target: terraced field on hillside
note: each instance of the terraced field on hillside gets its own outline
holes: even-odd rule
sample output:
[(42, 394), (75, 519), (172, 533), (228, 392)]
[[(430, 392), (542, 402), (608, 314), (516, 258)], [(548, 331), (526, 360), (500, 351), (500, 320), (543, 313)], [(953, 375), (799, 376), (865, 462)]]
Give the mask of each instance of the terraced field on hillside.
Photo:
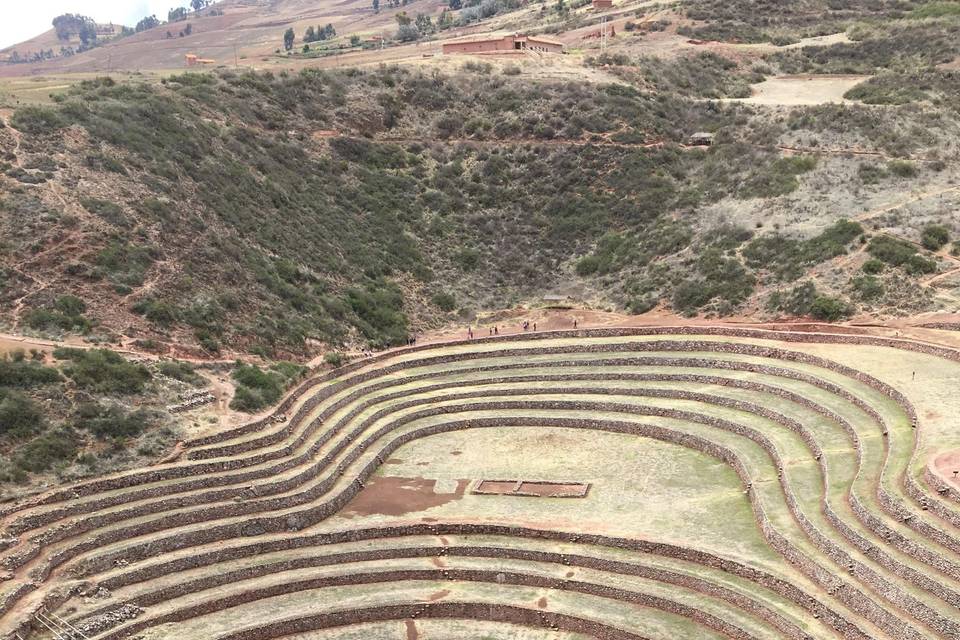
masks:
[(264, 640), (272, 638), (564, 638), (907, 639), (960, 638), (960, 494), (926, 465), (934, 453), (960, 447), (960, 433), (950, 422), (959, 404), (960, 353), (932, 345), (868, 336), (730, 329), (674, 328), (542, 333), (393, 351), (305, 382), (277, 410), (276, 417), (187, 442), (182, 460), (53, 490), (0, 509), (0, 628), (12, 638), (171, 639)]

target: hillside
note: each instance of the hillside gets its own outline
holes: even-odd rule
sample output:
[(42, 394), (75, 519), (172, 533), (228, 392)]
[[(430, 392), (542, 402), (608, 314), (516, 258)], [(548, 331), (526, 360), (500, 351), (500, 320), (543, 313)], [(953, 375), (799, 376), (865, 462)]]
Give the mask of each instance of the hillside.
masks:
[[(592, 305), (641, 313), (657, 307), (680, 313), (762, 317), (812, 314), (826, 320), (953, 309), (950, 201), (953, 191), (956, 114), (939, 101), (953, 92), (952, 73), (928, 66), (947, 57), (944, 43), (921, 34), (955, 27), (955, 17), (918, 20), (907, 13), (857, 40), (823, 46), (689, 50), (662, 58), (641, 53), (649, 39), (675, 36), (676, 30), (626, 40), (601, 56), (584, 56), (580, 81), (553, 80), (538, 60), (476, 61), (446, 57), (438, 69), (418, 65), (325, 71), (311, 68), (277, 74), (232, 70), (172, 76), (160, 83), (98, 79), (74, 85), (51, 106), (25, 106), (13, 113), (1, 134), (7, 149), (3, 318), (10, 331), (86, 332), (110, 341), (198, 345), (198, 355), (230, 351), (301, 357), (308, 344), (401, 344), (414, 333), (560, 292)], [(873, 103), (778, 106), (702, 98), (740, 98), (761, 80), (790, 86), (789, 73), (820, 69), (875, 77), (848, 94)], [(88, 304), (83, 320), (58, 316), (56, 299), (70, 292)], [(890, 99), (882, 94), (922, 73), (927, 90)], [(711, 148), (687, 145), (697, 130), (716, 133)], [(856, 67), (838, 65), (857, 51), (865, 52)]]

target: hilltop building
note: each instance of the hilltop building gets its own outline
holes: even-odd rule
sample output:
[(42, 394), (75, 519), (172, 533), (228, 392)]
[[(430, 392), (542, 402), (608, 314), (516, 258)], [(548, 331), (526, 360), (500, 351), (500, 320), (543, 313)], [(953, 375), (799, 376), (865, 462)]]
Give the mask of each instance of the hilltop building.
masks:
[(530, 36), (515, 33), (502, 35), (494, 34), (488, 34), (448, 41), (442, 43), (442, 53), (447, 54), (495, 54), (519, 51), (532, 51), (548, 53), (563, 53), (564, 43), (539, 36)]

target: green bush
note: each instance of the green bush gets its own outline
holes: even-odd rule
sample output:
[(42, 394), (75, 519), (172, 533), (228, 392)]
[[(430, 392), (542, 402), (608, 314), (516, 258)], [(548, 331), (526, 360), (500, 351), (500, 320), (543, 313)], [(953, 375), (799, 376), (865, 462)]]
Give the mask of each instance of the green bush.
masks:
[(44, 416), (33, 401), (27, 396), (19, 392), (0, 388), (0, 437), (10, 437), (18, 439), (24, 438), (40, 431), (44, 424)]
[(230, 406), (236, 410), (252, 413), (278, 402), (289, 384), (299, 379), (306, 373), (307, 369), (294, 363), (282, 362), (274, 364), (269, 370), (264, 370), (255, 365), (238, 364), (232, 375), (237, 385), (235, 394)]
[(131, 287), (141, 286), (146, 272), (158, 256), (156, 249), (135, 245), (125, 240), (113, 240), (95, 256), (94, 263), (109, 276), (112, 282)]
[(867, 301), (874, 301), (880, 298), (884, 292), (884, 288), (882, 283), (879, 278), (871, 275), (859, 276), (853, 279), (851, 284), (853, 289), (862, 300)]
[(150, 414), (144, 410), (140, 410), (128, 413), (118, 406), (101, 406), (95, 403), (88, 403), (80, 406), (77, 413), (76, 426), (91, 433), (100, 440), (133, 438), (141, 434), (152, 421)]
[(332, 351), (325, 353), (324, 358), (324, 362), (329, 365), (335, 368), (342, 366), (346, 363), (346, 357), (341, 353)]
[(916, 176), (918, 172), (915, 164), (909, 161), (892, 160), (887, 165), (888, 171), (894, 175), (903, 178), (911, 178)]
[(830, 322), (834, 322), (839, 320), (852, 314), (853, 310), (847, 302), (841, 299), (823, 295), (819, 295), (812, 303), (810, 309), (810, 313), (814, 318)]
[(885, 263), (877, 258), (870, 258), (862, 265), (862, 269), (865, 273), (873, 275), (881, 273), (885, 267)]
[(432, 301), (434, 305), (438, 307), (441, 311), (448, 312), (453, 312), (456, 308), (456, 300), (454, 296), (447, 292), (439, 292), (433, 296)]
[(131, 394), (141, 392), (152, 376), (145, 366), (129, 362), (115, 352), (103, 349), (92, 349), (88, 350), (68, 348), (59, 348), (54, 351), (54, 357), (60, 360), (68, 360), (69, 364), (63, 367), (64, 374), (73, 380), (80, 388), (101, 393), (114, 394)]
[(195, 371), (193, 365), (187, 362), (173, 361), (163, 361), (158, 366), (158, 370), (160, 374), (195, 386), (203, 385), (205, 381), (204, 378)]
[(888, 173), (886, 169), (880, 165), (869, 163), (861, 163), (858, 168), (858, 177), (863, 184), (877, 184), (882, 179), (887, 177)]
[(27, 325), (34, 329), (41, 331), (59, 330), (64, 331), (74, 331), (78, 333), (88, 333), (93, 323), (82, 314), (86, 311), (86, 304), (80, 299), (71, 295), (65, 295), (56, 299), (52, 308), (46, 308), (32, 309), (26, 314), (25, 319)]
[(18, 108), (14, 113), (11, 119), (12, 126), (21, 132), (35, 135), (47, 134), (56, 132), (66, 124), (59, 111), (50, 107), (30, 105)]
[(28, 388), (57, 382), (62, 379), (57, 369), (43, 366), (37, 362), (29, 362), (19, 359), (2, 356), (0, 360), (0, 387), (13, 387)]
[(584, 257), (577, 261), (575, 269), (577, 274), (581, 276), (586, 276), (594, 274), (599, 270), (601, 261), (598, 256), (591, 254)]
[(914, 254), (905, 262), (904, 267), (908, 274), (913, 275), (929, 274), (937, 272), (937, 262), (927, 258), (918, 254)]
[(921, 243), (925, 249), (932, 251), (936, 251), (940, 249), (949, 242), (949, 231), (944, 225), (932, 224), (924, 227), (922, 231), (921, 239)]
[(44, 433), (32, 440), (18, 450), (14, 458), (15, 464), (23, 470), (30, 472), (42, 472), (50, 469), (59, 463), (70, 461), (76, 457), (78, 449), (78, 444), (76, 434), (68, 428), (61, 428)]
[(881, 235), (872, 237), (867, 247), (867, 251), (875, 258), (887, 264), (895, 266), (901, 266), (908, 262), (913, 256), (917, 255), (917, 250), (913, 245), (905, 241), (887, 236)]
[(863, 229), (858, 223), (847, 220), (840, 220), (816, 236), (805, 240), (798, 240), (776, 233), (757, 237), (744, 247), (742, 254), (750, 267), (770, 270), (780, 279), (789, 281), (798, 279), (807, 268), (846, 253), (848, 245), (863, 233)]
[(402, 292), (396, 284), (383, 280), (379, 280), (362, 288), (354, 287), (346, 290), (346, 301), (356, 316), (356, 324), (364, 336), (375, 346), (386, 347), (404, 344), (408, 337), (407, 319), (403, 311), (403, 299)]
[(754, 276), (748, 272), (738, 260), (724, 256), (718, 248), (704, 250), (696, 264), (697, 276), (681, 282), (674, 290), (673, 305), (676, 310), (689, 316), (712, 301), (723, 303), (731, 309), (742, 303), (752, 293), (756, 280)]
[(145, 298), (136, 302), (132, 308), (134, 312), (144, 316), (148, 320), (160, 326), (165, 327), (170, 326), (178, 320), (178, 311), (175, 306), (165, 301), (157, 300), (153, 298)]

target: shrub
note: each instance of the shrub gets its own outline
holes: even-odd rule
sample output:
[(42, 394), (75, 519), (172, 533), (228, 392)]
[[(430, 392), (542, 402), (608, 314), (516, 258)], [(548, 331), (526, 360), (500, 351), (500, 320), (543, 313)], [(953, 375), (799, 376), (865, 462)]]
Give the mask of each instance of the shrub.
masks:
[(47, 432), (30, 441), (19, 450), (15, 456), (15, 464), (25, 471), (34, 472), (40, 472), (48, 470), (58, 463), (68, 461), (76, 457), (78, 446), (76, 434), (68, 428), (62, 428)]
[(811, 305), (810, 312), (813, 317), (824, 321), (833, 322), (837, 321), (852, 314), (852, 309), (848, 303), (842, 299), (821, 295), (816, 297)]
[(345, 356), (339, 352), (332, 352), (327, 352), (324, 356), (324, 362), (332, 367), (337, 368), (344, 365), (346, 361)]
[(27, 325), (36, 330), (41, 331), (59, 330), (68, 332), (87, 333), (92, 326), (92, 322), (80, 313), (73, 313), (78, 309), (86, 310), (85, 304), (77, 298), (70, 296), (64, 296), (55, 301), (53, 309), (48, 308), (32, 309), (26, 314), (25, 319)]
[(447, 292), (439, 292), (433, 296), (432, 301), (434, 305), (438, 307), (441, 311), (448, 312), (454, 311), (456, 308), (456, 300), (454, 296)]
[(27, 388), (56, 382), (62, 379), (57, 369), (42, 366), (37, 362), (28, 362), (21, 359), (2, 357), (0, 361), (0, 387), (16, 387)]
[(862, 269), (865, 273), (873, 275), (879, 274), (883, 271), (885, 266), (884, 262), (876, 258), (870, 258), (862, 265)]
[(235, 410), (249, 412), (254, 412), (278, 402), (288, 384), (300, 378), (306, 372), (306, 368), (292, 363), (277, 363), (268, 370), (264, 370), (255, 365), (239, 364), (232, 375), (237, 384), (236, 392), (230, 406)]
[(893, 160), (888, 163), (887, 166), (888, 171), (894, 175), (903, 178), (911, 178), (916, 176), (918, 172), (915, 164), (909, 161)]
[(684, 314), (692, 314), (711, 301), (716, 301), (731, 309), (742, 303), (752, 292), (756, 281), (755, 277), (746, 270), (738, 260), (724, 257), (719, 249), (713, 248), (703, 252), (697, 262), (697, 276), (681, 282), (674, 290), (673, 307)]
[(106, 272), (114, 283), (133, 287), (142, 285), (145, 274), (157, 256), (156, 249), (136, 245), (124, 240), (113, 240), (96, 255), (94, 262), (102, 270)]
[(408, 338), (407, 319), (403, 311), (403, 294), (397, 285), (383, 280), (379, 280), (362, 288), (354, 287), (347, 290), (346, 300), (356, 317), (356, 325), (363, 335), (375, 346), (386, 347), (404, 344)]
[(886, 169), (880, 165), (869, 163), (861, 163), (858, 168), (858, 177), (863, 184), (875, 184), (889, 175)]
[(195, 371), (193, 365), (187, 362), (171, 361), (163, 361), (158, 366), (159, 374), (196, 386), (204, 384), (204, 378)]
[(923, 247), (931, 251), (939, 250), (949, 242), (949, 230), (943, 225), (932, 224), (924, 227), (922, 231), (921, 240)]
[(171, 325), (176, 322), (178, 315), (177, 310), (171, 303), (150, 298), (145, 298), (136, 302), (131, 309), (135, 312), (142, 315), (150, 321), (158, 325), (166, 327)]
[(908, 262), (913, 256), (917, 254), (915, 247), (909, 243), (905, 241), (887, 236), (880, 235), (872, 237), (867, 247), (867, 251), (875, 258), (887, 264), (895, 266), (900, 266)]
[(812, 306), (817, 297), (817, 292), (813, 282), (808, 281), (792, 288), (780, 302), (779, 308), (793, 315), (800, 316), (809, 314)]
[(907, 273), (912, 275), (916, 275), (934, 273), (937, 271), (937, 262), (931, 259), (925, 257), (918, 254), (913, 254), (906, 262), (904, 266)]
[(18, 108), (14, 113), (11, 119), (12, 126), (22, 132), (35, 135), (54, 133), (66, 124), (59, 111), (49, 107), (31, 105)]
[(583, 276), (591, 275), (597, 272), (600, 266), (600, 259), (597, 255), (591, 254), (584, 257), (577, 261), (575, 269), (578, 275)]
[(0, 436), (20, 439), (32, 435), (40, 430), (44, 423), (43, 415), (34, 402), (27, 396), (19, 392), (0, 388)]
[(151, 421), (151, 416), (146, 410), (140, 410), (128, 413), (121, 408), (116, 406), (103, 407), (95, 403), (88, 403), (80, 406), (77, 414), (76, 427), (88, 431), (101, 440), (130, 438), (138, 436)]
[(797, 240), (778, 233), (760, 236), (751, 241), (743, 250), (743, 255), (751, 267), (768, 269), (780, 279), (788, 281), (798, 279), (806, 268), (847, 253), (847, 246), (864, 231), (858, 223), (847, 220), (840, 220), (816, 236), (805, 240)]
[(68, 348), (59, 348), (54, 351), (54, 357), (60, 360), (69, 360), (69, 364), (63, 367), (63, 372), (81, 388), (102, 393), (114, 394), (131, 394), (140, 392), (152, 376), (145, 366), (129, 362), (115, 352), (103, 349), (93, 349), (87, 350)]
[(884, 288), (882, 283), (879, 278), (869, 275), (856, 277), (852, 281), (852, 288), (863, 301), (873, 301), (878, 299), (884, 294)]

